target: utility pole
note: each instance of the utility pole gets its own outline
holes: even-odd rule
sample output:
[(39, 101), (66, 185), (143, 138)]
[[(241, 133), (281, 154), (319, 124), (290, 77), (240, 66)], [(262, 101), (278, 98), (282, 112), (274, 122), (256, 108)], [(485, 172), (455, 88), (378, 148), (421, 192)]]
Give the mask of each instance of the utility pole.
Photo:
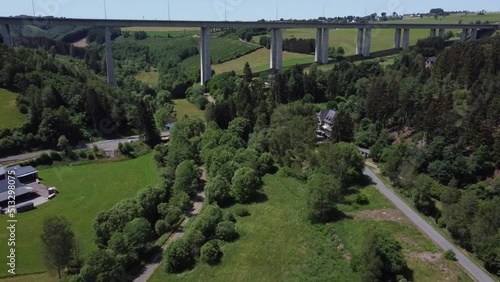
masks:
[(168, 20), (170, 21), (171, 20), (170, 13), (170, 1), (167, 2), (168, 6)]
[(225, 21), (227, 21), (227, 1), (226, 0), (224, 1), (225, 7)]
[(276, 21), (278, 21), (279, 13), (279, 9), (277, 5), (276, 7)]
[(33, 14), (33, 18), (37, 17), (36, 16), (36, 14), (34, 0), (32, 0), (32, 4)]
[(105, 18), (107, 21), (107, 13), (106, 0), (103, 0), (104, 4), (104, 8)]

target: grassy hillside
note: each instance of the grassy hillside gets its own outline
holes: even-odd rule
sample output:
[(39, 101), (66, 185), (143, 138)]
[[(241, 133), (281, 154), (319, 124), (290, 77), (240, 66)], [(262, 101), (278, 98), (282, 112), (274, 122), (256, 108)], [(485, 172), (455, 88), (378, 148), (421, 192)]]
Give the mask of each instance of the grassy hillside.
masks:
[(0, 89), (0, 101), (2, 101), (0, 104), (0, 128), (9, 128), (17, 126), (22, 124), (25, 120), (25, 116), (20, 113), (16, 105), (16, 93), (14, 93), (4, 89)]
[[(64, 216), (68, 219), (81, 247), (81, 253), (84, 257), (97, 247), (93, 244), (92, 227), (93, 221), (101, 211), (109, 209), (122, 199), (134, 197), (137, 191), (154, 182), (158, 172), (150, 154), (139, 158), (126, 161), (102, 163), (70, 167), (71, 166), (56, 167), (39, 170), (39, 176), (45, 185), (56, 186), (60, 193), (56, 198), (32, 211), (16, 215), (18, 221), (16, 233), (17, 248), (16, 253), (17, 258), (16, 273), (22, 274), (42, 272), (46, 271), (43, 261), (41, 240), (42, 224), (44, 218), (50, 215)], [(6, 254), (7, 244), (1, 244), (0, 249), (1, 253)], [(8, 276), (7, 270), (4, 266), (0, 271), (0, 276)], [(5, 230), (7, 225), (6, 220), (1, 220), (0, 229)], [(3, 255), (0, 259), (1, 265), (6, 265), (7, 258)]]
[(200, 34), (200, 28), (193, 28), (173, 27), (131, 27), (127, 28), (122, 28), (122, 31), (128, 31), (132, 32), (139, 31), (144, 31), (150, 36), (155, 37), (153, 36), (166, 37), (169, 35), (173, 37), (191, 36)]
[(177, 99), (179, 100), (174, 100), (174, 109), (176, 113), (177, 119), (179, 119), (185, 115), (192, 116), (197, 116), (203, 119), (205, 118), (204, 113), (204, 111), (200, 110), (195, 106), (185, 99)]
[(471, 22), (475, 23), (478, 20), (482, 22), (488, 21), (491, 23), (500, 23), (500, 13), (487, 13), (484, 15), (479, 15), (476, 13), (470, 13), (468, 14), (458, 14), (441, 17), (439, 17), (436, 20), (433, 16), (429, 17), (425, 16), (422, 18), (405, 18), (401, 20), (395, 21), (389, 21), (388, 23), (428, 23), (451, 24), (458, 24), (461, 19), (463, 24), (467, 24)]
[[(245, 55), (253, 52), (261, 47), (250, 43), (223, 37), (212, 37), (210, 43), (211, 54), (212, 64), (220, 64), (227, 61), (232, 61), (236, 60)], [(198, 54), (197, 56), (193, 56), (183, 61), (182, 64), (185, 67), (189, 69), (198, 69), (200, 64), (200, 57)]]
[[(154, 62), (166, 58), (176, 56), (186, 48), (199, 48), (200, 40), (198, 36), (184, 36), (182, 37), (173, 38), (159, 37), (149, 37), (143, 40), (138, 41), (132, 38), (119, 37), (114, 44), (118, 45), (137, 44), (148, 46), (150, 51), (150, 56)], [(220, 63), (232, 60), (238, 58), (255, 50), (261, 48), (260, 46), (250, 43), (224, 37), (214, 37), (216, 36), (210, 38), (211, 52), (212, 63)], [(200, 61), (200, 55), (194, 55), (182, 61), (181, 65), (189, 72), (193, 70), (199, 69)]]
[[(231, 71), (233, 70), (241, 74), (244, 66), (246, 62), (249, 62), (253, 72), (268, 70), (270, 66), (270, 50), (263, 48), (234, 60), (226, 62), (222, 64), (216, 64), (212, 65), (212, 69), (218, 74), (225, 72)], [(300, 64), (313, 63), (314, 59), (314, 55), (308, 55), (296, 53), (284, 52), (283, 55), (283, 66), (291, 66), (296, 64)]]
[[(241, 237), (237, 242), (222, 245), (222, 250), (224, 254), (221, 264), (213, 267), (199, 261), (193, 270), (177, 275), (165, 274), (163, 263), (149, 281), (306, 281), (359, 281), (361, 277), (349, 267), (349, 261), (360, 252), (365, 231), (373, 226), (381, 230), (392, 233), (402, 246), (409, 266), (414, 272), (412, 281), (472, 281), (456, 263), (445, 260), (440, 251), (429, 239), (424, 236), (372, 186), (364, 187), (363, 192), (370, 198), (370, 204), (365, 206), (349, 205), (341, 205), (340, 208), (349, 215), (347, 219), (326, 225), (311, 225), (306, 218), (305, 193), (305, 185), (293, 179), (284, 179), (277, 176), (269, 175), (264, 178), (264, 192), (268, 198), (263, 202), (246, 206), (252, 215), (245, 218), (239, 218), (236, 227)], [(354, 200), (355, 194), (347, 200)]]
[(135, 76), (137, 80), (147, 83), (150, 87), (154, 87), (157, 83), (158, 82), (159, 74), (157, 71), (152, 71), (148, 72), (144, 71), (137, 73), (136, 76)]

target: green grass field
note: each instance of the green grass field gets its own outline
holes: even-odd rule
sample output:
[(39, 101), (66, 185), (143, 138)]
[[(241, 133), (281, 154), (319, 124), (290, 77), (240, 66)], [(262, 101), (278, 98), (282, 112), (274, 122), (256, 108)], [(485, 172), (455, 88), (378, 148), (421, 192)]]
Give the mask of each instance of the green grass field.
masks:
[[(374, 226), (380, 230), (390, 232), (402, 244), (407, 262), (414, 273), (413, 281), (472, 281), (457, 264), (441, 258), (431, 262), (426, 260), (430, 253), (441, 253), (430, 240), (425, 237), (372, 186), (361, 189), (370, 198), (370, 204), (366, 206), (348, 205), (339, 205), (340, 209), (349, 214), (351, 218), (325, 225), (311, 225), (306, 218), (305, 193), (305, 185), (293, 179), (285, 179), (272, 175), (267, 175), (264, 179), (263, 191), (268, 197), (267, 201), (246, 206), (252, 215), (245, 218), (239, 218), (236, 227), (241, 237), (238, 241), (222, 245), (222, 250), (224, 254), (221, 264), (213, 267), (199, 261), (193, 270), (177, 275), (165, 274), (163, 263), (149, 281), (290, 281), (359, 281), (360, 277), (350, 269), (349, 262), (353, 256), (359, 253), (364, 239), (363, 235), (368, 228)], [(356, 197), (352, 195), (347, 200), (352, 200)]]
[(157, 83), (158, 83), (159, 73), (154, 71), (147, 72), (145, 71), (141, 71), (135, 76), (137, 80), (147, 83), (150, 87), (155, 87)]
[(168, 27), (130, 27), (128, 28), (122, 28), (122, 31), (129, 31), (132, 33), (138, 31), (145, 31), (148, 35), (152, 37), (157, 36), (162, 37), (166, 37), (169, 35), (172, 37), (178, 37), (198, 35), (200, 34), (200, 28)]
[(22, 124), (25, 120), (25, 116), (20, 113), (17, 107), (16, 102), (16, 96), (17, 94), (4, 89), (0, 89), (0, 101), (2, 101), (0, 104), (0, 128), (9, 128), (17, 126)]
[(491, 23), (500, 23), (500, 13), (496, 12), (491, 13), (485, 13), (485, 15), (479, 15), (476, 13), (462, 14), (458, 14), (441, 17), (438, 17), (437, 21), (433, 16), (428, 17), (426, 15), (422, 18), (405, 18), (401, 20), (392, 21), (388, 21), (388, 23), (395, 23), (393, 24), (402, 23), (429, 23), (452, 24), (458, 24), (461, 19), (463, 24), (467, 24), (471, 22), (475, 23), (478, 20), (482, 22), (488, 21)]
[[(235, 60), (229, 61), (222, 64), (216, 64), (212, 65), (212, 69), (214, 69), (217, 74), (234, 70), (235, 71), (240, 74), (243, 72), (243, 68), (246, 62), (249, 62), (253, 72), (268, 70), (270, 66), (270, 50), (265, 48), (261, 48), (247, 55), (241, 57)], [(296, 53), (284, 52), (283, 55), (283, 66), (292, 66), (296, 64), (302, 64), (313, 63), (315, 56)]]
[[(262, 47), (260, 47), (250, 43), (223, 37), (212, 37), (210, 40), (210, 50), (212, 62), (214, 64), (220, 64), (224, 62), (238, 60), (248, 54)], [(185, 60), (180, 64), (189, 69), (198, 69), (200, 64), (200, 56), (196, 55)]]
[[(157, 169), (150, 154), (133, 160), (92, 164), (91, 165), (54, 167), (40, 170), (39, 175), (45, 185), (56, 186), (60, 193), (56, 198), (34, 210), (17, 215), (16, 244), (17, 274), (37, 273), (46, 271), (43, 261), (41, 240), (42, 224), (44, 217), (51, 215), (65, 216), (70, 222), (81, 249), (82, 257), (88, 254), (97, 247), (93, 244), (92, 225), (94, 220), (100, 212), (110, 208), (122, 199), (134, 197), (137, 191), (153, 183), (157, 176)], [(0, 246), (0, 253), (6, 254), (7, 243), (5, 243), (6, 233), (2, 231), (2, 242)], [(50, 276), (41, 273), (40, 278), (33, 278), (28, 281), (50, 281)], [(1, 216), (0, 228), (6, 231), (6, 216)], [(6, 267), (1, 267), (0, 276), (9, 276)], [(7, 260), (4, 254), (0, 259), (0, 264), (5, 266)], [(20, 281), (15, 278), (7, 278), (0, 281)]]
[(205, 119), (204, 115), (204, 111), (200, 110), (195, 106), (185, 99), (178, 99), (173, 101), (174, 103), (174, 109), (176, 113), (177, 119), (179, 119), (185, 115), (192, 116), (197, 116), (204, 120)]

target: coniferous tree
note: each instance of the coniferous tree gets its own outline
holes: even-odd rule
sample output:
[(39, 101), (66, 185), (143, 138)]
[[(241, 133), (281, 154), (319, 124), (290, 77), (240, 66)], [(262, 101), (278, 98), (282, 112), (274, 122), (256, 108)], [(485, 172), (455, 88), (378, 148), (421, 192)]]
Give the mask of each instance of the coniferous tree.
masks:
[(161, 143), (161, 138), (158, 130), (155, 123), (154, 119), (153, 114), (148, 108), (146, 104), (143, 99), (137, 99), (137, 117), (138, 127), (141, 131), (145, 142), (147, 144), (152, 148)]

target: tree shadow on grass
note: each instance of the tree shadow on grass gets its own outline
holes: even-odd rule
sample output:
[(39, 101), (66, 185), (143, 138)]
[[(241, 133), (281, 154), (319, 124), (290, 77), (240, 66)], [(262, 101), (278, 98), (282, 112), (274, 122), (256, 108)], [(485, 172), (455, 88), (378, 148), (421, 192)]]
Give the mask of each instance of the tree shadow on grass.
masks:
[(249, 204), (255, 204), (264, 203), (268, 201), (269, 200), (268, 196), (264, 193), (260, 192), (256, 192), (254, 196), (252, 197), (248, 203)]
[(375, 184), (371, 178), (369, 176), (365, 175), (362, 175), (356, 179), (352, 184), (360, 187), (364, 187)]
[(315, 217), (314, 218), (310, 217), (309, 218), (313, 224), (323, 224), (332, 223), (340, 221), (349, 219), (353, 219), (353, 217), (347, 214), (346, 214), (338, 209), (335, 209), (325, 214)]

